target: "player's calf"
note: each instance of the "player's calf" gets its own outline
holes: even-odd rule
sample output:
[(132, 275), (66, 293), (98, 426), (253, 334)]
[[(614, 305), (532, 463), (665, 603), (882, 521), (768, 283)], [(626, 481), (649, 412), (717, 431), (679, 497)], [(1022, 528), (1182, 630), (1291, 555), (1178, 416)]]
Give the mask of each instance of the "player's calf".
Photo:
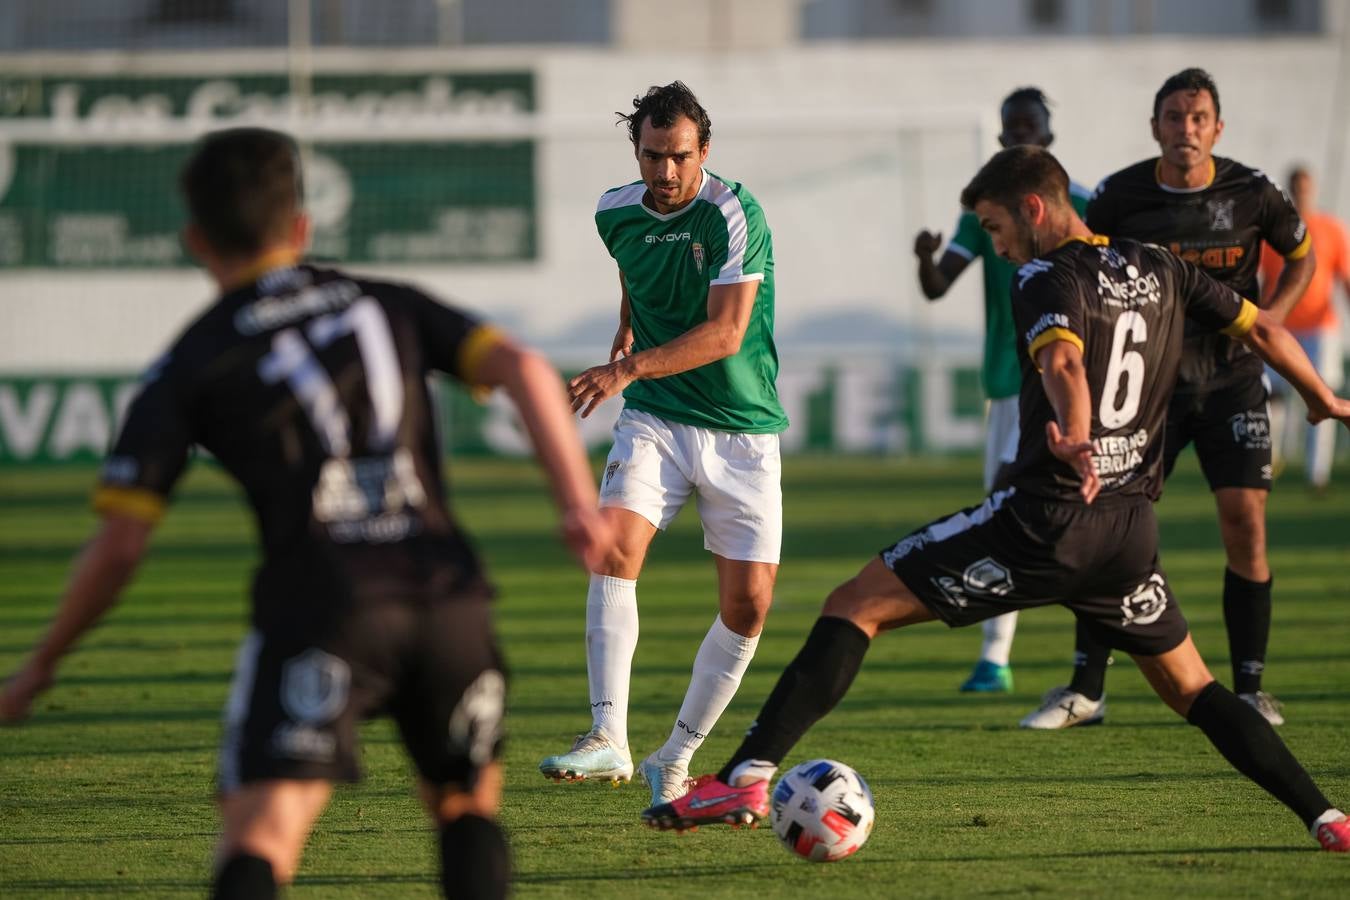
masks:
[(246, 853), (239, 853), (224, 861), (217, 870), (211, 893), (212, 900), (269, 900), (277, 896), (277, 886), (271, 863), (266, 859)]

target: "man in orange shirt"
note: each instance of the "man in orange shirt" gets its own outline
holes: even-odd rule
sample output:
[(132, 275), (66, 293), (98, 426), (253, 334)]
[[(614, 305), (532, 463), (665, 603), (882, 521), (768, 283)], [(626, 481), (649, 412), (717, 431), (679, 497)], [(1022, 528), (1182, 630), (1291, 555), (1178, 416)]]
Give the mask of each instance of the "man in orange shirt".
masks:
[[(1288, 190), (1309, 230), (1317, 261), (1315, 273), (1305, 292), (1289, 312), (1283, 324), (1297, 339), (1328, 385), (1339, 388), (1343, 380), (1343, 363), (1339, 325), (1333, 300), (1337, 283), (1350, 300), (1350, 243), (1345, 226), (1334, 217), (1316, 208), (1316, 182), (1305, 167), (1294, 167), (1288, 176)], [(1328, 484), (1337, 436), (1332, 428), (1307, 425), (1305, 468), (1308, 484), (1316, 490), (1324, 490)], [(1276, 462), (1280, 459), (1282, 447), (1291, 443), (1298, 419), (1288, 414), (1290, 391), (1283, 379), (1267, 369), (1272, 385), (1272, 433)], [(1273, 290), (1285, 261), (1268, 246), (1263, 244), (1261, 270), (1265, 291)]]

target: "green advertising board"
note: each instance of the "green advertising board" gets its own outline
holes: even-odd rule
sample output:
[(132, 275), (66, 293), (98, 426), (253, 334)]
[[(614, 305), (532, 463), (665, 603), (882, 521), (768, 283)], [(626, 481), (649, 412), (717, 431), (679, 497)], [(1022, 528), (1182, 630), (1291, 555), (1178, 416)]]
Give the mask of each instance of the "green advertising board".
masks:
[(303, 105), (307, 203), (314, 225), (314, 256), (363, 263), (499, 262), (534, 260), (538, 252), (533, 138), (449, 137), (456, 130), (475, 134), (474, 123), (530, 114), (535, 108), (533, 76), (527, 72), (455, 74), (318, 75), (304, 104), (293, 96), (285, 76), (180, 77), (0, 76), (0, 267), (156, 267), (187, 265), (178, 237), (184, 214), (176, 190), (176, 175), (195, 135), (216, 128), (252, 123), (290, 130)]
[[(845, 379), (841, 368), (825, 366), (804, 393), (787, 400), (798, 412), (784, 441), (785, 452), (876, 452), (921, 453), (971, 449), (978, 445), (983, 408), (976, 368), (929, 370), (899, 365), (882, 370), (863, 389), (877, 400), (864, 415), (846, 402), (847, 384), (857, 391), (860, 382)], [(0, 375), (0, 466), (97, 462), (105, 454), (138, 387), (136, 377), (125, 375)], [(483, 404), (448, 379), (433, 382), (437, 415), (445, 449), (451, 454), (517, 456), (528, 452), (528, 438), (502, 391)], [(618, 401), (613, 401), (594, 417), (580, 421), (582, 436), (592, 451), (606, 451), (611, 438), (605, 415), (617, 415)], [(931, 392), (939, 383), (945, 389)]]

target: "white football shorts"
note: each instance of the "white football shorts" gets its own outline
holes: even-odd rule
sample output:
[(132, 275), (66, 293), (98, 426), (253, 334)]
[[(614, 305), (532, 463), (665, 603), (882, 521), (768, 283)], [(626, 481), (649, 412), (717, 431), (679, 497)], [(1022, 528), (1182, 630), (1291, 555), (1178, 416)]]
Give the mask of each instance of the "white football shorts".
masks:
[(782, 521), (781, 466), (779, 435), (726, 432), (673, 422), (639, 411), (624, 408), (614, 426), (614, 443), (604, 470), (600, 493), (600, 507), (619, 507), (639, 514), (664, 531), (692, 494), (697, 496), (697, 507), (704, 530), (704, 548), (727, 559), (778, 564), (781, 553)]
[(989, 491), (1000, 468), (1015, 461), (1019, 442), (1019, 396), (989, 400), (984, 471), (984, 488)]

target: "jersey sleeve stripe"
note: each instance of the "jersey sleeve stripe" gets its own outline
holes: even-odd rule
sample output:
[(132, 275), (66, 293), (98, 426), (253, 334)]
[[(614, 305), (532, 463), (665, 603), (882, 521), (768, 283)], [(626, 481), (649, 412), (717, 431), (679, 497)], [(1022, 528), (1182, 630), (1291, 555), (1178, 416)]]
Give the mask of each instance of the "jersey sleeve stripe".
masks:
[(478, 372), (488, 352), (502, 341), (503, 335), (498, 329), (487, 325), (480, 325), (470, 332), (461, 343), (458, 360), (458, 370), (465, 382), (470, 385), (478, 385)]
[(1224, 335), (1239, 337), (1248, 333), (1255, 324), (1259, 311), (1257, 306), (1243, 297), (1241, 308), (1236, 318), (1226, 327), (1221, 330)]
[(597, 214), (608, 210), (640, 203), (646, 188), (645, 183), (641, 181), (609, 190), (600, 196), (596, 211)]
[(719, 179), (711, 179), (717, 183), (712, 186), (709, 199), (718, 207), (724, 218), (727, 229), (727, 259), (720, 271), (717, 279), (710, 283), (734, 283), (742, 280), (744, 259), (748, 241), (748, 224), (743, 207), (739, 198), (733, 190)]
[(741, 283), (755, 281), (764, 281), (764, 273), (740, 273), (733, 276), (716, 278), (708, 283), (711, 285), (723, 285)]
[(1304, 258), (1312, 248), (1311, 230), (1308, 230), (1303, 239), (1295, 249), (1285, 256), (1286, 260), (1296, 260)]
[(968, 261), (972, 261), (976, 255), (974, 251), (954, 241), (950, 241), (946, 247), (944, 252), (954, 253)]
[(1041, 368), (1037, 362), (1037, 356), (1040, 350), (1052, 343), (1058, 341), (1065, 341), (1076, 346), (1081, 352), (1084, 348), (1083, 340), (1067, 328), (1050, 328), (1038, 335), (1028, 348), (1028, 353), (1039, 372)]
[(92, 505), (95, 511), (104, 515), (114, 514), (127, 516), (149, 524), (157, 524), (164, 514), (166, 505), (164, 498), (152, 491), (142, 488), (105, 486), (97, 489), (92, 497)]

